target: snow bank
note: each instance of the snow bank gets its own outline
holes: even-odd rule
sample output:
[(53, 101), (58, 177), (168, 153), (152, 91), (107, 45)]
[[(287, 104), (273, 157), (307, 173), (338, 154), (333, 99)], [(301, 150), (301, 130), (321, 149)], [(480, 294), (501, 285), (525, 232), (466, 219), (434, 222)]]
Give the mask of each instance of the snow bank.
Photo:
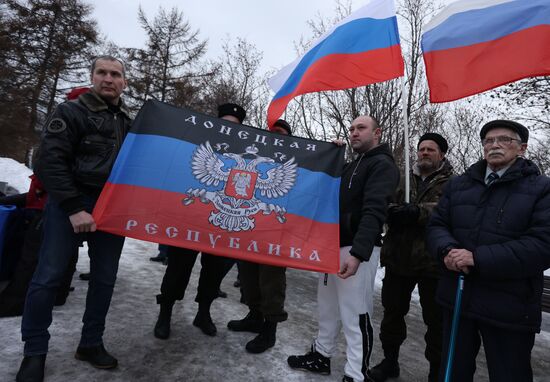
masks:
[(10, 158), (0, 158), (0, 181), (8, 183), (8, 185), (16, 189), (20, 193), (24, 193), (28, 191), (30, 185), (30, 181), (29, 177), (33, 172), (27, 167), (23, 164), (16, 161)]

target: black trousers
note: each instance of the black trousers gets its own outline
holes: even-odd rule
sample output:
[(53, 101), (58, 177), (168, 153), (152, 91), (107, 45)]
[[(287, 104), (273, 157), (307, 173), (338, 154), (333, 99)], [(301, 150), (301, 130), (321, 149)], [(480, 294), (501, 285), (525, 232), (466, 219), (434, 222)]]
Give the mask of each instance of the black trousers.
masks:
[[(168, 246), (167, 252), (168, 262), (161, 286), (161, 294), (157, 296), (157, 303), (173, 303), (177, 300), (182, 300), (189, 282), (190, 276), (198, 254), (198, 251), (178, 247)], [(201, 269), (198, 287), (198, 292), (195, 301), (200, 304), (205, 303), (209, 304), (217, 297), (219, 288), (222, 280), (225, 274), (226, 264), (226, 258), (205, 253), (201, 254)]]
[(442, 343), (442, 310), (435, 300), (435, 296), (438, 280), (434, 278), (422, 277), (412, 277), (396, 274), (386, 267), (386, 271), (382, 287), (382, 304), (384, 308), (384, 313), (380, 329), (380, 337), (386, 358), (398, 357), (399, 349), (407, 336), (407, 329), (405, 318), (409, 310), (412, 292), (417, 284), (418, 287), (423, 320), (427, 327), (425, 338), (426, 345), (425, 356), (428, 361), (435, 366), (440, 366)]
[[(476, 368), (476, 359), (482, 340), (486, 357), (490, 382), (533, 382), (531, 363), (531, 352), (534, 345), (535, 333), (515, 331), (496, 327), (475, 319), (467, 318), (462, 316), (459, 321), (451, 377), (451, 381), (464, 382), (473, 382)], [(443, 361), (440, 372), (440, 381), (444, 381), (448, 348), (452, 323), (452, 311), (444, 309), (443, 318), (444, 316)]]
[(241, 261), (239, 269), (244, 298), (251, 311), (252, 310), (260, 311), (266, 319), (272, 322), (280, 322), (284, 321), (288, 318), (288, 314), (284, 309), (284, 304), (286, 293), (286, 268), (254, 263), (246, 261)]

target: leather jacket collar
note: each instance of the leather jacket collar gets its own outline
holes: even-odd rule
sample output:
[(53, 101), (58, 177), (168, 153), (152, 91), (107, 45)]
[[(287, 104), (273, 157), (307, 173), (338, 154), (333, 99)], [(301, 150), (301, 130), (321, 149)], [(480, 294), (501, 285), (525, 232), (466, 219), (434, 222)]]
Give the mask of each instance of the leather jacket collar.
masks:
[[(78, 99), (87, 107), (90, 111), (97, 112), (108, 110), (108, 106), (105, 102), (97, 93), (90, 89), (90, 91), (80, 95)], [(129, 111), (127, 107), (120, 98), (120, 110), (126, 117), (130, 119)]]

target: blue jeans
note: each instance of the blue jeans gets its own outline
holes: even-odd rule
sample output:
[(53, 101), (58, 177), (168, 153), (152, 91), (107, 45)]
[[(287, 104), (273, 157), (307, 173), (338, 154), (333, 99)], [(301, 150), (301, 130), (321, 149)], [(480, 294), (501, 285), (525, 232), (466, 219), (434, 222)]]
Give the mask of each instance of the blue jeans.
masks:
[[(28, 289), (21, 326), (22, 338), (25, 343), (24, 350), (24, 356), (44, 354), (48, 352), (48, 343), (50, 336), (48, 329), (52, 321), (52, 312), (58, 288), (62, 281), (69, 262), (82, 241), (88, 241), (90, 264), (90, 277), (84, 315), (80, 346), (85, 347), (90, 347), (102, 344), (102, 338), (105, 326), (105, 320), (109, 307), (116, 279), (119, 260), (124, 242), (124, 237), (119, 236), (100, 231), (84, 234), (75, 234), (67, 215), (51, 198), (47, 203), (44, 213), (44, 223), (43, 240), (40, 250), (38, 264)], [(87, 201), (89, 205), (88, 213), (92, 210), (96, 200), (90, 197)]]

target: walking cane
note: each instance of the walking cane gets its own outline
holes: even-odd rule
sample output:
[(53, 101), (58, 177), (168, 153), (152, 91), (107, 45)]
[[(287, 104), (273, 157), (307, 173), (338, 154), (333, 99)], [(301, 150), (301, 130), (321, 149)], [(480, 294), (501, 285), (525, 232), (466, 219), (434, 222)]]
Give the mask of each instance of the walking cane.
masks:
[(451, 374), (454, 355), (456, 338), (460, 316), (460, 309), (463, 289), (464, 283), (464, 275), (461, 273), (458, 279), (458, 284), (456, 293), (452, 324), (450, 340), (446, 365), (446, 369), (444, 382), (451, 382)]

